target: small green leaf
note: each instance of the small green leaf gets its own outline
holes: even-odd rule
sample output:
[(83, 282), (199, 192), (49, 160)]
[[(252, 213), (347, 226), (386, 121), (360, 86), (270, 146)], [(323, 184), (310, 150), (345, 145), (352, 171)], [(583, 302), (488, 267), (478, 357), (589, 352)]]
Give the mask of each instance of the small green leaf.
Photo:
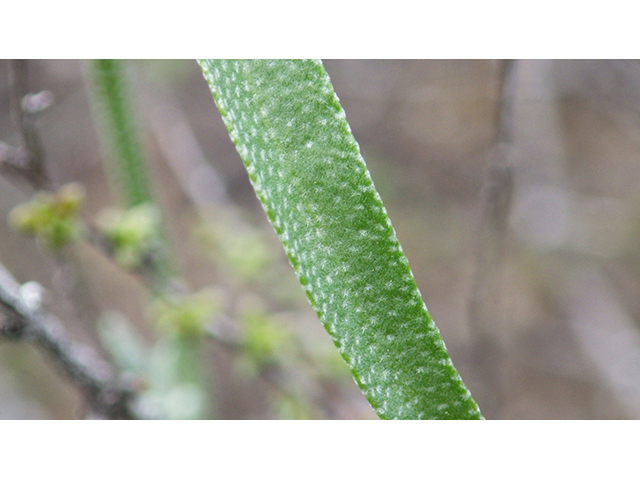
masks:
[(320, 61), (201, 60), (200, 64), (226, 125), (246, 167), (253, 185), (313, 307), (348, 365), (361, 389), (379, 416), (390, 419), (482, 419), (480, 411), (454, 368), (436, 327), (428, 313), (380, 198), (374, 186), (328, 76)]
[(291, 332), (268, 315), (266, 311), (257, 303), (249, 301), (239, 309), (238, 316), (242, 324), (243, 337), (242, 342), (242, 353), (238, 359), (239, 369), (247, 376), (252, 377), (257, 375), (264, 366), (271, 364), (282, 364), (287, 356), (291, 354), (293, 339)]
[(148, 354), (142, 340), (138, 334), (133, 328), (128, 320), (120, 314), (116, 312), (108, 312), (101, 317), (98, 326), (98, 332), (101, 344), (109, 353), (117, 366), (121, 371), (138, 375), (146, 369), (146, 357)]
[(204, 291), (178, 300), (166, 298), (159, 298), (154, 301), (150, 309), (150, 314), (157, 322), (158, 327), (167, 335), (180, 338), (199, 339), (203, 333), (206, 322), (219, 310), (217, 299), (211, 296), (209, 292)]
[(9, 221), (12, 226), (23, 233), (35, 236), (38, 241), (45, 246), (53, 249), (57, 249), (78, 238), (83, 231), (77, 215), (84, 197), (84, 188), (79, 184), (71, 183), (61, 187), (56, 193), (40, 192), (30, 201), (16, 206), (9, 214)]
[(160, 232), (160, 212), (152, 203), (144, 203), (124, 211), (115, 209), (106, 209), (101, 212), (98, 221), (103, 233), (108, 241), (116, 262), (124, 268), (133, 270), (141, 267), (148, 258), (157, 253), (161, 246)]

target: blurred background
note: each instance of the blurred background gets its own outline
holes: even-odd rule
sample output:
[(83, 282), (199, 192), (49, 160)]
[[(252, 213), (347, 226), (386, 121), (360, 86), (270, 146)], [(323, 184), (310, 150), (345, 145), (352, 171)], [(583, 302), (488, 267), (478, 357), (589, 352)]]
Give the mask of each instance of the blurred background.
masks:
[[(519, 61), (508, 63), (490, 60), (326, 60), (325, 64), (430, 311), (461, 375), (488, 419), (640, 419), (640, 61)], [(138, 129), (182, 287), (213, 299), (209, 325), (216, 331), (232, 331), (242, 339), (242, 349), (204, 338), (198, 358), (201, 374), (197, 391), (187, 390), (168, 365), (172, 352), (161, 345), (145, 284), (87, 242), (72, 246), (64, 255), (53, 255), (8, 225), (9, 211), (33, 197), (33, 189), (0, 176), (0, 261), (21, 283), (36, 282), (43, 287), (42, 306), (57, 315), (75, 341), (88, 346), (136, 380), (145, 408), (163, 418), (269, 419), (284, 418), (376, 419), (311, 309), (254, 194), (196, 61), (125, 61)], [(82, 211), (97, 222), (117, 201), (110, 188), (87, 89), (84, 62), (74, 60), (29, 61), (29, 90), (52, 92), (53, 103), (37, 117), (49, 169), (56, 185), (80, 182), (87, 191)], [(0, 340), (0, 419), (82, 418), (82, 399), (76, 388), (32, 344)], [(21, 134), (11, 119), (7, 61), (0, 62), (0, 142), (19, 147)]]

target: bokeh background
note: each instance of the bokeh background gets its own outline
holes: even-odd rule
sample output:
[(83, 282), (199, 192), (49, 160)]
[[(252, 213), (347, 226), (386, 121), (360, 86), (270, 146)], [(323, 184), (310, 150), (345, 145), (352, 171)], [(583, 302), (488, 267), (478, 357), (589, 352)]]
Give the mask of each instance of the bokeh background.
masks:
[[(502, 62), (491, 60), (325, 60), (325, 64), (430, 311), (458, 369), (488, 419), (640, 419), (640, 63), (635, 61), (575, 60), (523, 60), (514, 62), (508, 89), (502, 89)], [(277, 418), (372, 419), (376, 417), (333, 352), (333, 347), (306, 301), (263, 214), (195, 61), (125, 61), (138, 126), (180, 275), (192, 290), (215, 289), (232, 324), (258, 310), (297, 346), (294, 354), (277, 359), (277, 385), (262, 366), (214, 342), (206, 343), (202, 360), (208, 384), (209, 418), (242, 419)], [(147, 315), (145, 285), (88, 245), (77, 245), (63, 262), (8, 226), (8, 212), (34, 193), (4, 177), (0, 180), (0, 261), (21, 282), (36, 281), (44, 287), (44, 307), (56, 313), (75, 340), (92, 347), (106, 360), (111, 355), (97, 331), (105, 317), (125, 318), (143, 342), (153, 343), (155, 332)], [(116, 204), (105, 171), (85, 81), (83, 62), (76, 60), (31, 60), (30, 90), (52, 92), (55, 102), (38, 117), (48, 165), (56, 183), (81, 182), (87, 191), (84, 209), (89, 218), (97, 218), (103, 208)], [(78, 418), (82, 407), (79, 393), (32, 345), (2, 341), (0, 345), (0, 418)], [(513, 179), (507, 222), (489, 284), (484, 286), (485, 315), (476, 316), (470, 307), (479, 273), (487, 170), (495, 159), (499, 124), (509, 129), (508, 163)], [(0, 60), (0, 141), (18, 147), (20, 135), (9, 115), (8, 62)], [(498, 113), (506, 100), (511, 106), (508, 119)]]

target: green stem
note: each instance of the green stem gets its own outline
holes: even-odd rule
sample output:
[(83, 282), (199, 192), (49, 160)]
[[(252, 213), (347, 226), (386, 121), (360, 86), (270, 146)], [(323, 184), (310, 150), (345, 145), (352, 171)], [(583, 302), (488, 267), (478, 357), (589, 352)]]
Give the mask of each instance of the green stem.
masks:
[(90, 75), (97, 105), (99, 121), (104, 132), (103, 138), (107, 152), (108, 170), (117, 188), (118, 195), (126, 207), (132, 207), (152, 201), (151, 189), (138, 138), (134, 120), (125, 86), (121, 62), (113, 59), (90, 60)]
[[(112, 59), (101, 59), (89, 61), (89, 74), (95, 107), (95, 112), (100, 129), (100, 137), (104, 145), (106, 166), (117, 194), (126, 209), (130, 209), (144, 204), (155, 205), (147, 168), (137, 132), (130, 99), (126, 87), (126, 81), (121, 61)], [(158, 252), (154, 252), (146, 267), (148, 275), (152, 283), (151, 287), (161, 295), (168, 291), (172, 270), (168, 254), (166, 235), (161, 224), (157, 233), (159, 242)]]

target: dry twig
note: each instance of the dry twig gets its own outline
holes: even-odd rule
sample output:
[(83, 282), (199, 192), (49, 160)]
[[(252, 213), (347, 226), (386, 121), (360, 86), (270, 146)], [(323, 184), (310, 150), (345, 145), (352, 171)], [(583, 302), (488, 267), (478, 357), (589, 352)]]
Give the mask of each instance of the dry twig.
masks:
[(32, 341), (51, 356), (56, 365), (83, 393), (89, 409), (87, 416), (95, 418), (122, 419), (134, 419), (139, 417), (132, 407), (135, 392), (116, 378), (107, 364), (98, 359), (88, 347), (74, 344), (56, 317), (36, 307), (30, 305), (21, 297), (19, 284), (7, 270), (0, 263), (0, 304), (6, 313), (6, 318), (0, 325), (0, 338), (12, 340)]
[(513, 73), (515, 64), (515, 60), (504, 60), (500, 62), (499, 96), (496, 120), (496, 131), (494, 145), (483, 188), (481, 219), (477, 238), (476, 269), (469, 305), (469, 311), (473, 341), (472, 355), (484, 378), (482, 384), (487, 390), (484, 395), (478, 395), (486, 417), (498, 416), (503, 402), (500, 381), (500, 354), (495, 335), (495, 327), (499, 290), (499, 282), (513, 188), (512, 169), (510, 156), (512, 145), (512, 114), (515, 82)]

